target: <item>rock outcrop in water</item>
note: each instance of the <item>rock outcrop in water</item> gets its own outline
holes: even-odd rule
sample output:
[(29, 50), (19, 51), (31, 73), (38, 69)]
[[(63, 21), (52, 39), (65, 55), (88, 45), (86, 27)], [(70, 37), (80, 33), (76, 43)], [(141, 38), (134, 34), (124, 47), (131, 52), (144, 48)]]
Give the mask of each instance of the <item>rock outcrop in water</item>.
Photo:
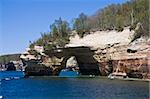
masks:
[[(24, 58), (22, 55), (22, 58), (30, 63), (29, 60), (38, 60), (38, 65), (28, 64), (26, 69), (26, 73), (29, 75), (58, 75), (61, 69), (65, 68), (66, 63), (68, 59), (72, 56), (75, 56), (78, 63), (81, 74), (86, 75), (108, 75), (113, 72), (126, 73), (128, 77), (141, 78), (150, 78), (149, 70), (150, 68), (150, 40), (142, 37), (138, 39), (133, 42), (131, 42), (134, 31), (130, 31), (129, 28), (125, 28), (124, 31), (120, 32), (114, 31), (98, 31), (92, 34), (85, 36), (81, 39), (77, 35), (71, 38), (69, 44), (67, 44), (65, 48), (60, 48), (53, 50), (46, 51), (42, 50), (38, 52), (39, 53), (35, 55), (31, 55), (28, 50), (28, 56), (27, 54)], [(86, 50), (89, 49), (91, 50)]]
[(6, 64), (7, 71), (16, 71), (16, 68), (13, 62), (8, 62), (10, 63)]

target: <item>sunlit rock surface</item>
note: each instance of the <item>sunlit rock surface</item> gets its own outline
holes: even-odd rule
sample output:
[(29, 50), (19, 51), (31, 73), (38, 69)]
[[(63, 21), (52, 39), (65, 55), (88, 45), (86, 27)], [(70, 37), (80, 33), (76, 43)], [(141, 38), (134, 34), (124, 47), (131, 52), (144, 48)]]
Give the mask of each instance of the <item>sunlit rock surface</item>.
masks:
[[(81, 38), (77, 35), (70, 37), (70, 43), (65, 46), (65, 48), (61, 49), (57, 49), (51, 52), (52, 51), (44, 51), (44, 54), (39, 57), (42, 60), (40, 64), (47, 67), (51, 70), (50, 75), (58, 75), (61, 70), (62, 69), (66, 67), (66, 63), (68, 66), (74, 64), (72, 60), (68, 58), (75, 55), (79, 66), (80, 72), (82, 72), (82, 74), (91, 75), (89, 74), (102, 75), (109, 75), (109, 74), (117, 71), (119, 73), (125, 73), (130, 77), (147, 79), (148, 77), (150, 80), (150, 39), (148, 38), (144, 38), (142, 37), (132, 42), (131, 41), (135, 32), (134, 31), (130, 31), (128, 27), (121, 32), (118, 32), (114, 30), (110, 31), (97, 31), (90, 34), (86, 35), (82, 38)], [(96, 70), (99, 69), (99, 72)], [(32, 59), (35, 59), (33, 58), (29, 57)], [(96, 72), (98, 73), (93, 73)]]
[(110, 45), (117, 43), (122, 44), (120, 45), (125, 45), (129, 44), (132, 38), (132, 36), (134, 33), (134, 31), (130, 31), (128, 27), (126, 28), (121, 32), (118, 32), (114, 30), (110, 31), (97, 31), (91, 34), (87, 35), (82, 38), (80, 38), (77, 34), (73, 37), (70, 37), (70, 43), (66, 45), (66, 47), (70, 47), (83, 46), (87, 46), (95, 48), (102, 48), (108, 45), (108, 44), (112, 44)]
[(66, 67), (77, 67), (78, 65), (77, 61), (75, 57), (76, 56), (72, 56), (67, 60), (66, 65)]
[(124, 31), (120, 32), (114, 31), (98, 31), (91, 34), (87, 35), (80, 39), (78, 35), (74, 35), (76, 36), (70, 38), (70, 43), (65, 46), (67, 47), (86, 46), (91, 47), (91, 49), (96, 49), (95, 53), (93, 57), (98, 61), (100, 65), (99, 64), (100, 71), (102, 75), (107, 75), (111, 73), (116, 71), (116, 69), (119, 70), (120, 73), (122, 73), (126, 72), (130, 77), (145, 78), (150, 78), (150, 73), (149, 75), (150, 69), (150, 39), (148, 38), (144, 38), (142, 37), (132, 42), (131, 41), (135, 32), (134, 31), (130, 31), (129, 28), (125, 28)]

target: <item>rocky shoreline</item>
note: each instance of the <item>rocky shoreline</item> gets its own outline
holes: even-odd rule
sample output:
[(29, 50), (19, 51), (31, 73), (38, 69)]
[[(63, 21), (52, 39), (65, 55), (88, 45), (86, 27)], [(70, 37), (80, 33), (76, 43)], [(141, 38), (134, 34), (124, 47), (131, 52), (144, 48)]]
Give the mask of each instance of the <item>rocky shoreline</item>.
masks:
[[(96, 79), (94, 78), (99, 79), (110, 79), (108, 77), (104, 76), (95, 76), (85, 75), (82, 75), (74, 77), (72, 76), (60, 76), (62, 77), (58, 76), (44, 76), (41, 78), (74, 78), (78, 79), (83, 78), (87, 78), (92, 79), (92, 78)], [(145, 79), (131, 78), (124, 78), (122, 79), (116, 78), (112, 79), (109, 80), (117, 80), (130, 81), (139, 81), (150, 82), (150, 79)], [(0, 82), (4, 81), (17, 80), (26, 78), (24, 77), (8, 77), (0, 79)], [(28, 77), (27, 78), (33, 78), (40, 77), (42, 76), (39, 76), (35, 75), (37, 76), (32, 76)]]
[[(112, 73), (125, 73), (128, 77), (132, 78), (149, 79), (150, 79), (150, 46), (149, 39), (143, 38), (142, 37), (138, 39), (133, 42), (131, 42), (131, 36), (132, 36), (134, 32), (129, 30), (127, 27), (123, 32), (106, 31), (106, 33), (100, 31), (98, 31), (94, 34), (90, 34), (86, 36), (81, 39), (76, 39), (76, 36), (70, 38), (70, 44), (66, 45), (66, 47), (62, 48), (58, 48), (50, 50), (46, 50), (41, 46), (35, 46), (33, 50), (28, 48), (27, 52), (21, 55), (21, 58), (26, 65), (25, 74), (25, 75), (30, 76), (40, 76), (38, 75), (45, 76), (43, 75), (55, 76), (59, 75), (59, 74), (61, 70), (66, 68), (66, 64), (69, 58), (73, 56), (75, 57), (78, 64), (79, 72), (82, 75), (96, 75), (107, 76)], [(92, 37), (96, 36), (100, 36), (96, 38), (105, 38), (109, 39), (104, 42), (99, 39), (92, 39), (89, 43), (90, 44), (82, 44), (84, 43), (82, 42), (87, 43), (89, 42), (85, 42), (86, 41)], [(113, 40), (110, 34), (113, 34), (117, 36)], [(124, 36), (125, 40), (121, 39), (120, 40), (120, 36)], [(111, 38), (114, 42), (110, 42), (109, 38)], [(36, 55), (32, 54), (34, 52), (38, 53)], [(74, 42), (78, 40), (79, 41), (78, 43)], [(100, 42), (96, 41), (98, 40), (102, 41)]]

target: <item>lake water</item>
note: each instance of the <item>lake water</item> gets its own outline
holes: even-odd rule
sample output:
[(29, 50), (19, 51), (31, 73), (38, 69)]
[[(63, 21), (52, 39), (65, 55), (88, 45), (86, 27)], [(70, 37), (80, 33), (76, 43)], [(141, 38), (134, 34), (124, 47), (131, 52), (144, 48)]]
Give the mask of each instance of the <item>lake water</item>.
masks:
[[(28, 78), (23, 78), (10, 80), (6, 81), (7, 80), (2, 80), (0, 86), (0, 96), (3, 96), (4, 99), (149, 99), (149, 82), (137, 81), (131, 81), (115, 80), (111, 80), (104, 78), (97, 77), (95, 78), (89, 78), (85, 77), (79, 78), (73, 78), (55, 77), (32, 77)], [(0, 72), (1, 78), (1, 79), (7, 77), (23, 77), (23, 73), (21, 72)]]

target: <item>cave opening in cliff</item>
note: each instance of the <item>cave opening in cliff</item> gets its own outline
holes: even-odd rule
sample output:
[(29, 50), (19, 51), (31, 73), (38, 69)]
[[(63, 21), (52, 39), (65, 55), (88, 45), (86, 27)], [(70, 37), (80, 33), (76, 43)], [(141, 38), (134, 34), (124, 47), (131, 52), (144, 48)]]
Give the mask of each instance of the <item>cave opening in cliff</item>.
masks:
[(79, 65), (77, 61), (77, 58), (75, 56), (71, 56), (66, 58), (65, 58), (63, 63), (62, 64), (63, 66), (61, 67), (63, 67), (59, 74), (59, 76), (77, 76), (79, 73)]
[(74, 71), (78, 70), (79, 69), (78, 65), (79, 67), (77, 60), (75, 56), (71, 56), (71, 57), (67, 59), (66, 64), (66, 69), (70, 69)]

